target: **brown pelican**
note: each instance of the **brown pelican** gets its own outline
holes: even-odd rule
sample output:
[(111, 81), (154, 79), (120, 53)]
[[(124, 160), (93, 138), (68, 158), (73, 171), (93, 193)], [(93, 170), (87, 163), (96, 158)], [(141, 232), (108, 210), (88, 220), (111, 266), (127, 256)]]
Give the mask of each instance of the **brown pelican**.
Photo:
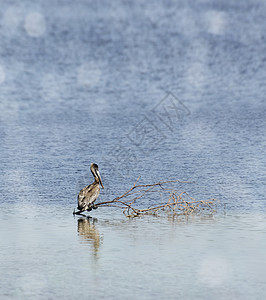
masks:
[(94, 203), (98, 197), (100, 192), (100, 184), (104, 190), (104, 188), (98, 168), (98, 164), (92, 163), (90, 167), (90, 169), (95, 179), (93, 183), (85, 187), (79, 192), (78, 197), (78, 205), (77, 209), (80, 211), (76, 212), (72, 212), (75, 214), (79, 214), (85, 211), (90, 211), (94, 208), (96, 208), (95, 204)]

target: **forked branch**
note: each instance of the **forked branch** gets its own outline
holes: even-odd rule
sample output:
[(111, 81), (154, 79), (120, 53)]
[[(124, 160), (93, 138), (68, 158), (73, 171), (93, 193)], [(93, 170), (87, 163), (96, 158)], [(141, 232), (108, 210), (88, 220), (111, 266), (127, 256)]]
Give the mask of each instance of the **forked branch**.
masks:
[[(98, 203), (96, 206), (119, 207), (127, 217), (135, 217), (148, 214), (157, 215), (160, 213), (170, 213), (176, 215), (188, 215), (206, 211), (213, 213), (215, 212), (214, 208), (216, 203), (216, 199), (201, 200), (197, 200), (193, 198), (186, 192), (179, 193), (168, 185), (178, 182), (183, 183), (190, 183), (187, 181), (174, 180), (168, 181), (162, 181), (151, 184), (141, 184), (137, 185), (140, 176), (130, 189), (120, 196), (115, 198), (112, 200)], [(148, 207), (141, 207), (141, 203), (138, 200), (151, 193), (155, 196), (162, 195), (162, 200), (158, 203), (153, 204)]]

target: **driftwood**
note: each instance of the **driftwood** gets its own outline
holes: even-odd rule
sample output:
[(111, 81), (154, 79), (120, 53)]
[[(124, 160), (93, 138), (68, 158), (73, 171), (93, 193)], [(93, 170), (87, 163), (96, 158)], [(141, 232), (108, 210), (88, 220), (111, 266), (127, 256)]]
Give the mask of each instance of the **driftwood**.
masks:
[[(177, 193), (175, 189), (164, 188), (170, 185), (169, 184), (177, 182), (184, 183), (189, 183), (185, 181), (176, 180), (159, 182), (152, 184), (137, 184), (140, 177), (139, 177), (131, 188), (122, 195), (117, 197), (110, 201), (101, 202), (96, 204), (95, 209), (101, 206), (106, 207), (116, 207), (121, 209), (126, 217), (135, 217), (148, 214), (153, 215), (157, 215), (164, 212), (169, 213), (176, 215), (188, 215), (205, 211), (207, 211), (211, 213), (215, 213), (214, 207), (216, 203), (216, 199), (201, 200), (197, 200), (193, 198), (186, 192)], [(138, 200), (151, 193), (160, 194), (162, 193), (163, 199), (161, 203), (157, 204), (153, 204), (148, 207), (141, 208)]]

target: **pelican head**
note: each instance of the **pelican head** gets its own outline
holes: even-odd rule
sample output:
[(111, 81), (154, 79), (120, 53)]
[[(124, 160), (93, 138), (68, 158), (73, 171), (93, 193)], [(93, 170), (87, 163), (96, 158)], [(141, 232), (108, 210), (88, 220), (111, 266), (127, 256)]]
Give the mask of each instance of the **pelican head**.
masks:
[(96, 181), (100, 183), (103, 189), (104, 189), (104, 187), (102, 183), (101, 177), (98, 169), (98, 165), (94, 163), (92, 163), (90, 167), (90, 169)]

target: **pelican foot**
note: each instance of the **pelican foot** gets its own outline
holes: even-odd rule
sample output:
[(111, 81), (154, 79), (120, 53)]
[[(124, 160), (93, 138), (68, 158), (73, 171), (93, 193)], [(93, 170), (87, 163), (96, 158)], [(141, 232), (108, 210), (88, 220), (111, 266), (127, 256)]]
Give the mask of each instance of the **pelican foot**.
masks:
[(87, 216), (83, 214), (82, 215), (83, 211), (78, 211), (76, 212), (74, 208), (73, 215), (80, 215), (85, 216)]

